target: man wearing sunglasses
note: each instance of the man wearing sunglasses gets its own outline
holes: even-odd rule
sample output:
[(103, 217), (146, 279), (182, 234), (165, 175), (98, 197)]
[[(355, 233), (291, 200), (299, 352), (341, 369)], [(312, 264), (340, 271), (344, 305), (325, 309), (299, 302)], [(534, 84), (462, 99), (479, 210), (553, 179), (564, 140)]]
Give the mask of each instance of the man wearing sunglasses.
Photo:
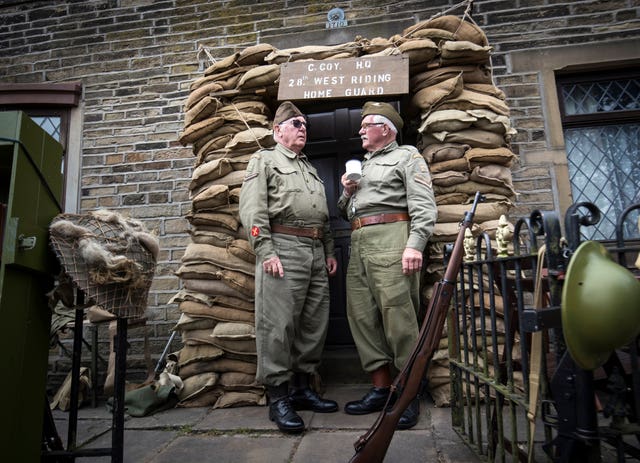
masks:
[(334, 254), (334, 244), (329, 225), (329, 215), (323, 182), (302, 151), (307, 141), (307, 120), (303, 113), (291, 102), (284, 102), (277, 108), (273, 123), (274, 148), (260, 150), (250, 158), (240, 196), (240, 217), (245, 228), (250, 232), (249, 240), (256, 254), (255, 289), (255, 309), (257, 360), (256, 380), (266, 386), (269, 398), (269, 417), (282, 432), (295, 433), (304, 431), (304, 422), (295, 410), (309, 410), (321, 413), (335, 412), (339, 408), (335, 401), (321, 398), (312, 388), (310, 378), (317, 372), (328, 328), (329, 314), (329, 277), (337, 272), (337, 261)]
[[(365, 153), (360, 180), (354, 181), (343, 175), (341, 181), (344, 189), (337, 204), (343, 215), (352, 223), (351, 250), (346, 280), (348, 320), (364, 371), (370, 372), (373, 386), (362, 399), (347, 403), (344, 411), (349, 414), (358, 415), (382, 411), (390, 391), (392, 368), (401, 369), (408, 358), (418, 337), (419, 283), (423, 260), (423, 252), (436, 222), (437, 212), (429, 171), (425, 161), (415, 147), (407, 145), (397, 145), (396, 136), (403, 126), (403, 119), (389, 103), (368, 102), (363, 107), (360, 134)], [(404, 412), (398, 423), (398, 429), (409, 429), (418, 422), (419, 404), (417, 398)]]

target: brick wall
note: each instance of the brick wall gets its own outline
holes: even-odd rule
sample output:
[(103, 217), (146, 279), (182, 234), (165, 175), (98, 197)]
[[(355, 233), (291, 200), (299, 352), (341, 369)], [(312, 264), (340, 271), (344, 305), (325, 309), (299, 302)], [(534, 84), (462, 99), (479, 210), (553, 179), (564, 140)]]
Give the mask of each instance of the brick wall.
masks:
[[(83, 83), (81, 212), (104, 207), (141, 219), (160, 236), (161, 249), (156, 276), (151, 290), (148, 310), (152, 353), (159, 354), (178, 315), (177, 306), (167, 303), (178, 289), (179, 280), (173, 273), (188, 241), (186, 215), (191, 205), (186, 191), (194, 161), (192, 151), (176, 142), (183, 122), (182, 106), (191, 83), (209, 63), (199, 47), (206, 46), (217, 59), (259, 42), (270, 42), (270, 38), (293, 44), (313, 38), (308, 44), (334, 44), (354, 39), (355, 35), (388, 37), (403, 30), (387, 31), (395, 25), (418, 23), (459, 3), (447, 0), (386, 2), (379, 0), (354, 0), (333, 5), (345, 9), (348, 29), (325, 31), (328, 3), (319, 1), (201, 0), (88, 0), (80, 2), (19, 1), (5, 2), (0, 7), (0, 82), (23, 83), (79, 81)], [(513, 146), (521, 161), (514, 169), (514, 184), (521, 193), (514, 214), (528, 214), (533, 208), (558, 209), (552, 163), (528, 162), (528, 154), (550, 151), (539, 72), (535, 68), (526, 72), (510, 72), (510, 58), (515, 52), (640, 38), (640, 2), (633, 0), (476, 0), (473, 4), (473, 19), (484, 29), (494, 50), (493, 64), (496, 85), (506, 93), (513, 126), (519, 131)], [(69, 363), (53, 356), (52, 376), (62, 376)], [(141, 336), (132, 337), (133, 352), (140, 354)], [(464, 9), (459, 7), (451, 13), (460, 15)], [(109, 341), (102, 339), (102, 350)]]

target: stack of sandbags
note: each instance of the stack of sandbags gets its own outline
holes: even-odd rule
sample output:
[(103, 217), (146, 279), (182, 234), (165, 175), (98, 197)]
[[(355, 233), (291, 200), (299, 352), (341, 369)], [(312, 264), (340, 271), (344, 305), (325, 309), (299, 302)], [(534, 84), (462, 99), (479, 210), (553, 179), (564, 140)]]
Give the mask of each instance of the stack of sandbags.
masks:
[(185, 288), (171, 300), (180, 304), (181, 317), (175, 328), (181, 332), (184, 347), (176, 356), (178, 372), (186, 385), (180, 396), (180, 406), (197, 406), (212, 405), (220, 407), (265, 403), (264, 388), (255, 382), (256, 356), (254, 317), (254, 275), (255, 257), (239, 218), (239, 200), (240, 190), (250, 156), (259, 149), (275, 145), (270, 127), (272, 114), (265, 101), (277, 88), (275, 83), (279, 75), (279, 65), (267, 65), (263, 59), (275, 49), (267, 44), (251, 47), (218, 61), (205, 70), (203, 76), (191, 84), (190, 93), (185, 103), (185, 124), (179, 140), (183, 145), (191, 145), (196, 159), (189, 190), (192, 207), (186, 217), (190, 225), (191, 242), (186, 249), (177, 273)]
[[(411, 103), (407, 113), (416, 115), (418, 137), (415, 144), (429, 165), (438, 209), (438, 220), (430, 243), (423, 295), (429, 300), (433, 283), (441, 279), (444, 272), (443, 256), (444, 244), (454, 242), (459, 230), (459, 224), (478, 190), (485, 196), (485, 201), (477, 206), (472, 232), (474, 236), (486, 230), (493, 240), (500, 216), (508, 214), (516, 194), (512, 182), (511, 165), (516, 157), (509, 147), (509, 142), (515, 131), (511, 126), (504, 93), (493, 85), (490, 58), (491, 48), (483, 31), (474, 24), (454, 16), (444, 16), (419, 23), (405, 30), (402, 35), (403, 40), (431, 41), (427, 55), (431, 58), (425, 65), (411, 66)], [(429, 376), (430, 391), (438, 405), (447, 405), (449, 396), (449, 383), (446, 379), (448, 368), (446, 351), (448, 346), (443, 341), (442, 350), (436, 351)]]

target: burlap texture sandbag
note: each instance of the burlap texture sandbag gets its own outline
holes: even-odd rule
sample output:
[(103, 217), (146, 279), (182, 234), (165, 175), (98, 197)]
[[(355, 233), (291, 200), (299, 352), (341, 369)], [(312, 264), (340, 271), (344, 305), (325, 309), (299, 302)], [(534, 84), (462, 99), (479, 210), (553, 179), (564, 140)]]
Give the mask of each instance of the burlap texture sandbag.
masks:
[[(495, 202), (491, 203), (483, 202), (477, 204), (476, 211), (474, 218), (474, 222), (478, 224), (481, 222), (498, 218), (502, 215), (507, 213), (513, 205), (510, 201), (506, 200), (501, 202)], [(465, 212), (469, 209), (469, 205), (464, 204), (458, 205), (442, 205), (437, 207), (438, 213), (438, 221), (447, 222), (454, 222), (464, 216)]]
[(512, 163), (517, 157), (509, 148), (503, 147), (490, 149), (478, 148), (473, 148), (465, 152), (464, 156), (469, 162), (470, 168), (474, 168), (475, 166), (489, 164), (496, 164), (510, 167)]
[(230, 287), (221, 280), (195, 279), (184, 279), (183, 282), (185, 288), (189, 290), (199, 292), (213, 296), (224, 295), (236, 298), (248, 300), (252, 300), (254, 297), (250, 297), (235, 289)]
[(220, 272), (222, 270), (219, 266), (206, 262), (200, 263), (190, 263), (182, 264), (175, 273), (178, 276), (182, 279), (222, 279)]
[(264, 115), (268, 117), (272, 117), (272, 112), (265, 102), (258, 98), (252, 97), (236, 97), (219, 109), (218, 112), (221, 115), (231, 112), (243, 112)]
[(364, 55), (376, 53), (382, 51), (391, 47), (393, 47), (393, 42), (389, 38), (377, 37), (371, 38), (373, 39), (360, 38), (359, 43), (362, 48), (362, 52)]
[(463, 156), (463, 158), (446, 161), (437, 163), (429, 164), (429, 169), (432, 175), (448, 171), (468, 172), (470, 170), (468, 161)]
[(469, 41), (449, 41), (443, 43), (440, 48), (441, 53), (440, 55), (442, 67), (452, 64), (458, 65), (463, 64), (490, 64), (490, 55), (492, 50), (492, 46), (481, 46)]
[(500, 115), (492, 111), (484, 109), (477, 109), (475, 110), (468, 110), (467, 113), (468, 113), (477, 119), (473, 123), (474, 127), (482, 130), (489, 131), (503, 135), (507, 139), (509, 139), (518, 132), (511, 127), (511, 123), (509, 117), (502, 115)]
[(448, 193), (464, 193), (471, 196), (476, 194), (477, 191), (484, 195), (494, 194), (506, 197), (506, 198), (513, 199), (516, 195), (516, 193), (510, 189), (484, 183), (480, 183), (470, 180), (467, 182), (452, 186), (440, 186), (434, 185), (433, 190), (436, 195)]
[(462, 74), (460, 73), (459, 75), (420, 90), (411, 97), (411, 104), (423, 110), (428, 110), (440, 104), (445, 100), (454, 98), (460, 94), (463, 90), (463, 85)]
[(220, 295), (213, 295), (213, 296), (195, 291), (189, 290), (182, 288), (170, 299), (169, 303), (179, 303), (187, 301), (196, 302), (210, 306), (219, 305), (226, 307), (236, 308), (244, 310), (253, 311), (254, 307), (253, 303), (231, 297)]
[(181, 337), (184, 344), (192, 346), (204, 344), (216, 345), (213, 341), (211, 337), (212, 329), (196, 329), (192, 330), (181, 330)]
[(214, 360), (223, 356), (224, 354), (223, 350), (210, 344), (197, 344), (193, 345), (185, 345), (179, 352), (177, 365), (179, 369), (194, 362), (201, 362)]
[(492, 298), (491, 295), (488, 291), (484, 292), (481, 300), (480, 295), (476, 290), (473, 296), (474, 297), (473, 302), (474, 307), (478, 310), (484, 310), (489, 313), (491, 307), (494, 307), (495, 313), (500, 316), (504, 316), (504, 303), (503, 298), (498, 294), (494, 294)]
[(191, 408), (212, 407), (219, 399), (223, 393), (223, 389), (214, 387), (208, 388), (201, 391), (178, 402), (177, 407), (182, 408)]
[(230, 243), (235, 239), (227, 233), (210, 231), (203, 230), (199, 230), (189, 229), (188, 232), (193, 242), (199, 244), (205, 244), (224, 248), (228, 247)]
[(450, 186), (465, 182), (469, 180), (469, 175), (467, 172), (451, 171), (439, 173), (432, 173), (432, 182), (434, 185), (445, 186)]
[[(469, 196), (468, 194), (460, 193), (447, 193), (449, 194), (438, 195), (436, 198), (436, 205), (459, 204), (464, 204), (468, 202)], [(431, 251), (428, 256), (432, 257)]]
[[(230, 206), (231, 201), (228, 195), (230, 189), (242, 186), (245, 174), (245, 171), (233, 171), (222, 177), (208, 181), (190, 191), (190, 195), (194, 198), (199, 197), (206, 191), (212, 187), (221, 186), (226, 187), (226, 191), (227, 203), (221, 206), (206, 207), (208, 206), (199, 205), (193, 209), (199, 210), (214, 209), (221, 207)], [(202, 196), (201, 200), (205, 198)], [(212, 192), (208, 193), (212, 195)]]
[(421, 29), (442, 29), (453, 33), (455, 40), (469, 41), (482, 46), (488, 45), (488, 40), (483, 30), (475, 24), (454, 15), (446, 15), (435, 18), (426, 20), (408, 28), (403, 31), (403, 35), (407, 35), (415, 32)]
[(192, 200), (193, 210), (197, 212), (217, 209), (229, 206), (229, 200), (228, 193), (229, 189), (227, 185), (220, 185), (212, 184), (199, 193), (195, 195)]
[(263, 406), (267, 404), (267, 399), (264, 392), (244, 391), (230, 391), (224, 393), (216, 402), (213, 406), (214, 409), (219, 409), (244, 406)]
[(218, 339), (227, 340), (255, 340), (255, 328), (252, 324), (244, 323), (218, 323), (213, 331), (212, 336)]
[(255, 379), (255, 375), (239, 372), (230, 371), (228, 372), (221, 373), (219, 378), (218, 385), (226, 390), (233, 390), (238, 391), (242, 390), (253, 389), (260, 386)]
[(241, 239), (236, 239), (230, 244), (228, 248), (230, 253), (239, 258), (251, 264), (255, 264), (256, 260), (256, 256), (250, 244), (247, 240)]
[(222, 126), (224, 122), (224, 118), (217, 116), (212, 116), (193, 124), (189, 125), (178, 138), (178, 141), (184, 146), (204, 137), (214, 132)]
[(241, 66), (248, 65), (254, 65), (264, 64), (264, 58), (276, 49), (270, 44), (263, 43), (250, 46), (244, 49), (238, 54), (237, 59), (237, 64)]
[(207, 74), (193, 81), (190, 86), (190, 92), (196, 91), (201, 87), (211, 82), (216, 82), (221, 84), (224, 89), (229, 89), (228, 85), (232, 82), (237, 82), (240, 78), (243, 75), (250, 70), (257, 67), (259, 67), (255, 65), (250, 66), (232, 66), (218, 72), (210, 74)]
[(219, 373), (234, 372), (238, 372), (254, 376), (254, 378), (257, 368), (255, 363), (241, 361), (239, 360), (224, 358), (220, 358), (220, 359), (202, 362), (194, 362), (181, 368), (180, 369), (180, 377), (184, 379), (197, 374), (213, 371)]
[(239, 203), (241, 188), (232, 188), (229, 193), (230, 197), (230, 200), (235, 203)]
[(189, 243), (182, 258), (182, 263), (211, 263), (225, 269), (241, 272), (251, 276), (255, 273), (255, 266), (229, 252), (229, 250), (213, 246), (194, 243)]
[(205, 96), (195, 104), (189, 110), (185, 112), (184, 125), (186, 127), (212, 116), (215, 115), (216, 111), (221, 107), (221, 103), (219, 99), (208, 96)]
[(231, 230), (227, 228), (208, 224), (209, 223), (202, 223), (200, 224), (192, 224), (194, 231), (199, 232), (199, 231), (206, 232), (210, 232), (221, 233), (229, 235), (232, 239), (247, 239), (247, 233), (245, 229), (241, 226), (235, 231)]
[(404, 56), (408, 57), (410, 69), (420, 66), (424, 66), (436, 56), (438, 52), (438, 46), (431, 40), (427, 38), (422, 39), (410, 40), (397, 46)]
[(194, 169), (191, 177), (191, 181), (188, 186), (189, 190), (192, 190), (207, 182), (224, 176), (233, 171), (230, 159), (220, 159), (214, 161), (208, 162), (200, 165)]
[(209, 318), (219, 322), (231, 322), (254, 323), (254, 313), (246, 310), (215, 305), (210, 306), (208, 305), (193, 301), (182, 301), (179, 306), (182, 313), (187, 314), (192, 317)]
[(471, 146), (485, 148), (496, 148), (504, 146), (506, 143), (504, 136), (500, 134), (473, 128), (451, 132), (422, 133), (422, 144), (428, 145), (438, 143), (452, 143), (467, 144)]
[(437, 110), (452, 109), (464, 110), (479, 109), (488, 109), (496, 113), (503, 115), (508, 116), (510, 112), (508, 107), (504, 101), (495, 97), (481, 93), (476, 92), (462, 88), (459, 92), (451, 95), (437, 105)]
[(475, 83), (492, 84), (491, 70), (486, 66), (482, 65), (466, 65), (453, 66), (442, 67), (422, 72), (418, 72), (410, 77), (410, 87), (414, 93), (427, 87), (435, 85), (446, 80), (462, 74), (464, 86), (468, 86), (471, 83)]
[(267, 148), (274, 146), (275, 142), (273, 139), (273, 132), (271, 129), (264, 127), (255, 127), (236, 133), (231, 141), (224, 147), (231, 150), (245, 150), (249, 149), (255, 151), (260, 149)]
[(193, 143), (193, 149), (194, 155), (198, 158), (205, 158), (207, 152), (216, 150), (224, 148), (227, 143), (232, 140), (234, 134), (227, 134), (225, 135), (212, 137), (208, 137), (205, 139), (200, 139)]
[(451, 109), (453, 110), (434, 111), (428, 114), (419, 127), (417, 132), (440, 132), (444, 131), (449, 132), (463, 130), (469, 128), (478, 119), (467, 112)]
[(197, 212), (187, 214), (187, 219), (193, 226), (197, 226), (201, 225), (215, 227), (232, 232), (237, 231), (239, 226), (239, 220), (232, 215), (221, 212)]
[(244, 355), (249, 355), (256, 356), (256, 344), (255, 340), (235, 340), (223, 339), (212, 337), (213, 344), (218, 347), (222, 349), (227, 353), (232, 353)]
[(174, 327), (175, 331), (189, 330), (210, 329), (212, 330), (216, 325), (217, 321), (212, 318), (198, 317), (193, 317), (185, 313), (181, 313), (181, 315), (178, 321)]
[(426, 145), (422, 151), (422, 155), (429, 164), (462, 158), (470, 147), (469, 145), (447, 143), (445, 144), (436, 144)]
[(455, 36), (452, 32), (441, 29), (433, 28), (425, 28), (423, 29), (419, 29), (411, 32), (408, 37), (417, 39), (424, 38), (429, 38), (437, 44), (439, 44), (444, 41), (455, 40)]
[(232, 67), (238, 67), (237, 60), (240, 55), (239, 51), (232, 54), (217, 60), (211, 65), (202, 72), (205, 76), (222, 72)]
[(244, 295), (248, 298), (253, 298), (255, 293), (255, 280), (252, 275), (248, 275), (244, 273), (231, 270), (224, 269), (219, 272), (221, 280), (230, 287), (236, 290)]
[(359, 49), (357, 42), (348, 42), (343, 44), (333, 45), (312, 45), (280, 50), (275, 50), (265, 57), (265, 61), (271, 64), (282, 64), (290, 61), (305, 60), (325, 60), (340, 55), (344, 57), (351, 56), (357, 56)]
[(480, 166), (476, 166), (470, 174), (470, 179), (477, 182), (489, 184), (514, 190), (512, 179), (512, 171), (507, 167), (495, 164), (487, 164)]
[(188, 111), (198, 103), (205, 97), (210, 94), (214, 94), (222, 90), (222, 85), (216, 82), (210, 82), (204, 85), (203, 85), (196, 90), (195, 91), (191, 91), (186, 100), (184, 106), (184, 110)]
[(180, 400), (184, 400), (210, 389), (217, 384), (219, 376), (216, 372), (207, 372), (185, 378), (182, 378), (184, 386), (183, 389), (179, 392), (178, 396)]
[(237, 84), (236, 88), (239, 90), (243, 90), (263, 87), (274, 86), (280, 75), (280, 65), (276, 64), (267, 65), (259, 66), (248, 71), (241, 77)]
[[(459, 231), (459, 221), (460, 217), (459, 216), (457, 222), (437, 222), (434, 227), (433, 234), (430, 240), (436, 242), (451, 242), (455, 241)], [(472, 229), (472, 234), (477, 235), (480, 229), (478, 224), (473, 224)]]
[(506, 98), (506, 94), (492, 83), (482, 83), (466, 82), (465, 80), (464, 87), (466, 89), (478, 93), (489, 95), (504, 101)]

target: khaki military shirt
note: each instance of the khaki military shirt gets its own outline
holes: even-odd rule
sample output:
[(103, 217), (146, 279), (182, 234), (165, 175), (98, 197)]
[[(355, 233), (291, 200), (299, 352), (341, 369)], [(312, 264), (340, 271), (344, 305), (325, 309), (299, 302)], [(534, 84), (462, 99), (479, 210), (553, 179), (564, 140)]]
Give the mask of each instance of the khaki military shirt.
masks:
[(338, 206), (344, 217), (351, 221), (356, 218), (386, 213), (408, 212), (411, 218), (410, 234), (406, 246), (422, 252), (433, 232), (437, 217), (437, 210), (429, 171), (425, 160), (415, 147), (408, 145), (398, 145), (395, 141), (380, 150), (365, 154), (362, 166), (362, 177), (355, 193), (349, 199), (343, 193), (339, 199)]
[(296, 227), (314, 227), (323, 229), (323, 242), (326, 258), (334, 257), (334, 244), (329, 224), (329, 214), (324, 185), (316, 170), (303, 153), (299, 156), (279, 143), (273, 149), (261, 150), (253, 155), (248, 164), (244, 181), (241, 189), (239, 210), (242, 223), (249, 233), (249, 240), (258, 256), (264, 260), (277, 255), (274, 249), (271, 239), (270, 222)]

